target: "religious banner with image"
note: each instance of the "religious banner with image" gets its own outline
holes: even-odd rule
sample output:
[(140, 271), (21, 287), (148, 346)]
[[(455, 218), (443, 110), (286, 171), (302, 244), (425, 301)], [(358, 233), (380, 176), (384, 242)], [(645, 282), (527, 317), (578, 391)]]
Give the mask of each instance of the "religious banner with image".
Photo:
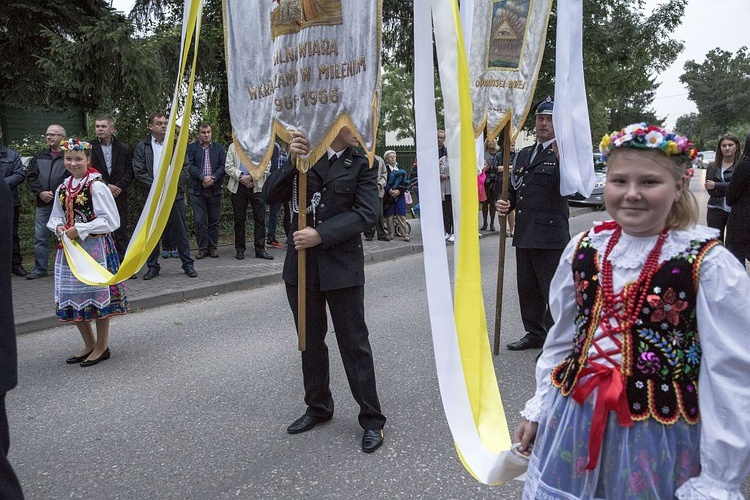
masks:
[(488, 138), (495, 138), (509, 120), (511, 128), (511, 137), (515, 138), (523, 124), (530, 107), (545, 45), (548, 20), (553, 0), (474, 0), (473, 20), (469, 63), (474, 131), (478, 137), (486, 127)]
[(235, 141), (250, 169), (264, 169), (272, 153), (274, 136), (278, 135), (288, 142), (292, 129), (306, 132), (310, 145), (309, 165), (322, 156), (341, 128), (347, 126), (353, 130), (369, 157), (373, 158), (379, 106), (382, 0), (262, 0), (254, 1), (224, 0), (226, 53), (230, 112)]

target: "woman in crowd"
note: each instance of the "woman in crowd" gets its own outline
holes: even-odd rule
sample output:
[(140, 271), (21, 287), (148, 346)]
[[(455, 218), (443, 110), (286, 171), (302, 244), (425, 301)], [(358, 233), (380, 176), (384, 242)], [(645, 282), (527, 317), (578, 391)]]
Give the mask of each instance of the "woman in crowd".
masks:
[(726, 244), (728, 248), (744, 265), (750, 258), (750, 134), (748, 134), (744, 146), (744, 154), (737, 163), (726, 193), (726, 201), (731, 209), (726, 228)]
[(496, 141), (489, 139), (485, 141), (484, 158), (486, 165), (484, 169), (485, 177), (484, 186), (487, 199), (481, 202), (482, 223), (481, 230), (484, 231), (488, 229), (488, 214), (489, 216), (489, 231), (495, 231), (495, 211), (496, 189), (501, 186), (502, 179), (498, 177), (498, 166), (502, 167), (502, 155)]
[(710, 196), (707, 211), (707, 225), (720, 230), (720, 239), (724, 242), (724, 233), (729, 216), (730, 208), (726, 201), (726, 193), (734, 171), (736, 163), (741, 156), (741, 148), (739, 138), (733, 134), (726, 134), (720, 139), (716, 149), (715, 162), (708, 169), (706, 175), (705, 186)]
[(396, 154), (393, 150), (385, 151), (384, 158), (387, 164), (388, 178), (385, 188), (384, 202), (384, 214), (386, 219), (388, 235), (392, 240), (395, 234), (394, 216), (400, 224), (404, 241), (410, 241), (405, 218), (406, 212), (406, 207), (405, 194), (408, 187), (408, 181), (406, 172), (400, 168), (396, 160)]

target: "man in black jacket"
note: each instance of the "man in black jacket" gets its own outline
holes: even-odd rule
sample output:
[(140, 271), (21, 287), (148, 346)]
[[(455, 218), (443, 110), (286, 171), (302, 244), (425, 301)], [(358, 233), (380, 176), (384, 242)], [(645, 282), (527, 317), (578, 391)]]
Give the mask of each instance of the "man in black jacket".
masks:
[[(364, 257), (361, 233), (375, 224), (378, 208), (377, 171), (369, 167), (367, 158), (352, 148), (358, 144), (351, 130), (345, 127), (339, 133), (324, 156), (307, 171), (308, 184), (306, 206), (317, 205), (308, 218), (308, 227), (295, 231), (287, 241), (287, 251), (282, 277), (286, 284), (288, 300), (297, 324), (298, 291), (297, 286), (298, 250), (306, 249), (306, 350), (302, 352), (302, 365), (307, 411), (287, 428), (287, 433), (294, 434), (304, 432), (333, 417), (334, 406), (329, 384), (329, 368), (328, 351), (325, 341), (328, 324), (326, 310), (328, 306), (351, 391), (360, 408), (359, 423), (363, 429), (362, 450), (368, 453), (375, 451), (383, 442), (383, 429), (386, 419), (381, 410), (376, 388), (374, 365), (364, 313)], [(293, 132), (289, 159), (285, 165), (269, 176), (262, 189), (265, 203), (298, 203), (293, 197), (297, 186), (296, 159), (310, 152), (307, 137), (301, 132)], [(293, 228), (298, 228), (298, 217), (295, 212), (292, 219)]]
[(509, 188), (508, 201), (498, 200), (496, 206), (498, 212), (504, 215), (515, 208), (516, 216), (513, 244), (516, 248), (517, 282), (523, 326), (527, 333), (522, 339), (507, 345), (509, 350), (522, 350), (542, 347), (553, 321), (549, 308), (549, 288), (562, 253), (570, 238), (568, 199), (560, 194), (560, 169), (552, 117), (553, 107), (552, 97), (548, 97), (536, 107), (535, 128), (537, 143), (520, 151), (515, 159)]
[[(198, 246), (197, 260), (208, 256), (215, 258), (219, 256), (218, 252), (219, 224), (221, 208), (222, 184), (225, 173), (226, 151), (222, 145), (212, 140), (212, 130), (211, 125), (205, 122), (201, 122), (198, 127), (198, 141), (188, 145), (186, 152), (185, 159), (190, 177), (189, 189), (192, 201), (196, 238)], [(264, 249), (261, 253), (267, 255)]]
[(112, 118), (106, 114), (96, 118), (94, 123), (96, 138), (92, 142), (91, 165), (102, 174), (102, 179), (108, 186), (114, 196), (120, 219), (120, 226), (114, 233), (114, 243), (121, 263), (129, 243), (128, 222), (128, 189), (134, 178), (132, 159), (129, 147), (114, 137), (114, 126)]
[(52, 211), (54, 195), (55, 191), (69, 174), (64, 165), (62, 151), (59, 144), (65, 139), (66, 131), (62, 126), (54, 124), (47, 127), (46, 138), (48, 148), (36, 153), (29, 166), (27, 173), (27, 180), (36, 200), (34, 253), (35, 257), (35, 264), (33, 270), (26, 276), (28, 280), (48, 276), (49, 244), (50, 237), (53, 233), (46, 226)]
[[(24, 277), (28, 275), (22, 264), (22, 257), (20, 249), (20, 240), (18, 232), (18, 228), (20, 219), (20, 199), (18, 191), (18, 186), (24, 182), (26, 176), (20, 155), (15, 151), (6, 147), (0, 142), (0, 173), (5, 179), (11, 192), (13, 203), (13, 220), (12, 243), (12, 274), (17, 276)], [(2, 137), (2, 130), (0, 127), (0, 140)]]
[(1, 299), (0, 304), (0, 499), (9, 500), (23, 499), (23, 494), (18, 480), (7, 458), (10, 444), (8, 424), (5, 403), (6, 393), (17, 385), (17, 357), (13, 310), (11, 278), (11, 261), (12, 209), (11, 192), (4, 178), (0, 176), (0, 295)]
[[(136, 145), (133, 156), (133, 169), (135, 178), (148, 190), (150, 190), (154, 180), (157, 176), (164, 150), (167, 125), (167, 117), (163, 114), (156, 113), (149, 116), (148, 125), (150, 133), (145, 139)], [(190, 255), (190, 244), (186, 226), (184, 193), (180, 185), (167, 223), (174, 237), (185, 274), (190, 277), (197, 277), (197, 273), (194, 267), (194, 262)], [(160, 266), (158, 262), (160, 247), (158, 242), (147, 260), (148, 270), (144, 276), (143, 280), (150, 280), (160, 275)], [(186, 172), (185, 165), (183, 165), (181, 176), (181, 184)]]

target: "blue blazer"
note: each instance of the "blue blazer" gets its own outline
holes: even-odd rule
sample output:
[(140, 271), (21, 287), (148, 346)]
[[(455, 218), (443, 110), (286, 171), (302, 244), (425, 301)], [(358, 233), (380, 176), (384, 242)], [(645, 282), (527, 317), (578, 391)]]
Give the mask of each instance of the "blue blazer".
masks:
[[(204, 177), (203, 171), (204, 161), (204, 149), (200, 142), (195, 142), (188, 145), (186, 153), (186, 161), (188, 168), (190, 178), (189, 189), (191, 194), (201, 194), (203, 191), (202, 181)], [(223, 189), (222, 184), (225, 173), (226, 151), (223, 146), (215, 142), (211, 142), (209, 149), (209, 154), (211, 165), (211, 170), (215, 180), (213, 187), (213, 195), (221, 195)]]

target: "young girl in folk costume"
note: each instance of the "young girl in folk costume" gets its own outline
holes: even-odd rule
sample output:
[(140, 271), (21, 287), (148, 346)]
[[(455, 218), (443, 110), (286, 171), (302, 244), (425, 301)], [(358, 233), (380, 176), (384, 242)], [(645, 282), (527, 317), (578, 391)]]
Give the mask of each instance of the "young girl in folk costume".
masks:
[(658, 127), (637, 123), (602, 139), (602, 154), (609, 157), (604, 201), (613, 219), (573, 238), (564, 253), (550, 288), (551, 307), (555, 322), (536, 367), (537, 391), (526, 404), (516, 435), (521, 453), (532, 452), (523, 498), (607, 499), (742, 498), (739, 488), (750, 469), (750, 353), (746, 339), (750, 328), (750, 279), (738, 261), (718, 242), (718, 230), (696, 225), (697, 203), (686, 187), (686, 163), (698, 154), (688, 139)]
[[(61, 143), (65, 167), (71, 174), (56, 191), (51, 215), (47, 227), (61, 237), (63, 231), (70, 239), (76, 239), (90, 256), (113, 274), (119, 269), (119, 261), (111, 233), (119, 227), (120, 221), (114, 198), (97, 171), (89, 166), (91, 144), (73, 138)], [(57, 252), (55, 264), (55, 298), (56, 314), (62, 322), (74, 321), (83, 337), (84, 347), (76, 354), (65, 361), (69, 364), (79, 363), (84, 367), (93, 365), (109, 358), (108, 337), (110, 315), (126, 313), (127, 301), (123, 283), (107, 286), (92, 286), (81, 283), (72, 273), (63, 250), (60, 246)], [(96, 336), (91, 325), (92, 319), (96, 322)]]

